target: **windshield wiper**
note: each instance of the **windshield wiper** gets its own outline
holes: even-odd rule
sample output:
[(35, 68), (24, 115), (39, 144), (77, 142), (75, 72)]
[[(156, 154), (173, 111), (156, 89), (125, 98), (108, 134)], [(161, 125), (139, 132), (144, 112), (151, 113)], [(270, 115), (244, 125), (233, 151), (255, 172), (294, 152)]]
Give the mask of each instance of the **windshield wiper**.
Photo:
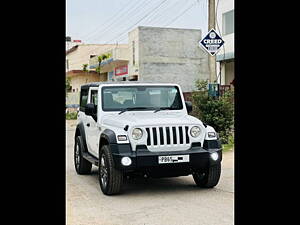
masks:
[(127, 111), (138, 110), (142, 110), (146, 109), (153, 110), (156, 108), (142, 107), (129, 107), (131, 108), (126, 108), (122, 109), (119, 113), (119, 115)]
[(157, 108), (154, 112), (155, 113), (162, 110), (168, 110), (173, 108), (167, 107), (159, 107), (161, 108)]

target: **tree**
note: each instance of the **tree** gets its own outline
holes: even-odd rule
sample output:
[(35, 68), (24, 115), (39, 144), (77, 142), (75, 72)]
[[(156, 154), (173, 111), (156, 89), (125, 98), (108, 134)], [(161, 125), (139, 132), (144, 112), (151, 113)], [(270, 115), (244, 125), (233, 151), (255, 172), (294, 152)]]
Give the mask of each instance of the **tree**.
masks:
[(87, 68), (88, 66), (88, 64), (83, 64), (82, 67), (83, 65), (83, 70), (84, 72), (88, 72)]
[(68, 77), (67, 76), (65, 85), (66, 89), (66, 94), (67, 96), (67, 92), (70, 90), (71, 86), (71, 79), (72, 78)]
[(111, 53), (105, 53), (99, 56), (98, 57), (98, 63), (99, 63), (97, 68), (96, 66), (96, 72), (99, 73), (100, 76), (101, 68), (100, 70), (101, 66), (101, 63), (106, 60), (110, 58), (111, 57)]

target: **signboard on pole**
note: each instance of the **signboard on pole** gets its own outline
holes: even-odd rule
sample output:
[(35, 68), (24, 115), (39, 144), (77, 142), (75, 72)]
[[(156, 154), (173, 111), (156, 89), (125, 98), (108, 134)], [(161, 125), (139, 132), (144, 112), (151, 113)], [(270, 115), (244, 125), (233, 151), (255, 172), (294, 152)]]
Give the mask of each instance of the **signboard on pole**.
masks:
[(220, 37), (214, 29), (211, 29), (208, 33), (199, 43), (199, 45), (203, 47), (211, 56), (214, 56), (219, 50), (223, 45), (224, 43), (223, 39)]

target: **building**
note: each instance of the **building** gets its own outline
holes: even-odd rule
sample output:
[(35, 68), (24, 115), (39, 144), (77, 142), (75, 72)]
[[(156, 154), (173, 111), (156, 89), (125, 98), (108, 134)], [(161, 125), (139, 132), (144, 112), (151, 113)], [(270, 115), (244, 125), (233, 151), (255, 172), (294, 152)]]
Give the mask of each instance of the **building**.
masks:
[[(85, 83), (101, 81), (137, 81), (171, 82), (180, 84), (185, 96), (189, 95), (195, 88), (195, 81), (198, 79), (209, 80), (208, 53), (199, 46), (199, 42), (202, 38), (201, 30), (197, 29), (190, 29), (168, 28), (139, 26), (128, 33), (128, 44), (112, 44), (106, 45), (96, 44), (86, 44), (76, 45), (69, 49), (66, 54), (67, 78), (71, 79), (71, 89), (67, 99), (68, 104), (75, 104), (79, 97), (80, 86)], [(110, 58), (101, 62), (100, 73), (96, 72), (99, 66), (98, 57), (99, 56), (110, 52)], [(88, 64), (87, 71), (83, 70), (83, 64)]]
[(79, 102), (79, 98), (80, 86), (83, 84), (93, 82), (106, 81), (107, 77), (102, 74), (100, 75), (94, 71), (84, 71), (83, 66), (84, 64), (88, 65), (90, 58), (94, 57), (104, 51), (110, 48), (115, 45), (93, 44), (87, 44), (79, 43), (70, 48), (66, 52), (66, 76), (70, 81), (70, 85), (71, 87), (68, 93), (66, 100), (67, 104), (76, 104)]
[[(107, 80), (128, 80), (173, 82), (181, 85), (183, 92), (192, 92), (195, 88), (195, 81), (198, 79), (209, 79), (208, 54), (200, 47), (198, 43), (201, 39), (201, 30), (195, 29), (189, 29), (167, 28), (140, 26), (129, 32), (128, 41), (128, 46), (120, 46), (116, 45), (111, 49), (100, 53), (110, 52), (112, 57), (101, 64), (101, 71), (107, 74)], [(94, 70), (98, 64), (96, 59), (90, 59), (89, 68)]]
[[(96, 55), (98, 55), (102, 52), (112, 48), (112, 47), (116, 45), (91, 44), (83, 44), (79, 45), (75, 45), (66, 52), (66, 75), (70, 80), (72, 88), (70, 92), (77, 92), (80, 90), (80, 86), (85, 83), (103, 81), (107, 80), (106, 74), (98, 74), (94, 71), (84, 71), (83, 66), (84, 64), (88, 65), (91, 58), (97, 59)], [(88, 66), (86, 69), (88, 70)]]
[(70, 36), (67, 36), (66, 39), (66, 51), (67, 51), (73, 47), (77, 45), (79, 45), (83, 44), (81, 40), (72, 40)]
[(218, 81), (223, 87), (232, 88), (234, 87), (234, 76), (235, 78), (234, 71), (234, 1), (230, 0), (220, 0), (216, 2), (216, 12), (217, 22), (216, 27), (220, 29), (220, 31), (217, 29), (225, 43), (224, 44), (224, 48), (222, 47), (216, 56)]
[[(100, 55), (105, 53), (109, 53), (111, 57), (105, 61), (101, 62), (100, 76), (103, 76), (106, 81), (126, 80), (123, 78), (127, 78), (127, 80), (133, 80), (129, 77), (128, 70), (129, 56), (129, 52), (128, 45), (126, 44), (119, 44), (121, 45), (115, 44), (117, 45), (108, 46)], [(89, 69), (93, 71), (95, 71), (98, 66), (99, 66), (98, 58), (97, 56), (95, 57), (90, 58), (89, 63)]]

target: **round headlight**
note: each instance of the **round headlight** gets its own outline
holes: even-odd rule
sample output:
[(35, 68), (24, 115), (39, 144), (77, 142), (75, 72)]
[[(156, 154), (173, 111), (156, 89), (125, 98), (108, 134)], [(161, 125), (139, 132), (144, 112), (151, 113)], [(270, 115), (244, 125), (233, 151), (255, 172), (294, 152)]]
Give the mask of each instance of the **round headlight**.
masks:
[(143, 134), (142, 130), (139, 128), (134, 128), (132, 132), (132, 135), (133, 139), (138, 140), (142, 138)]
[(190, 133), (192, 137), (198, 137), (200, 135), (201, 131), (200, 127), (196, 126), (193, 126), (195, 127), (192, 127)]

